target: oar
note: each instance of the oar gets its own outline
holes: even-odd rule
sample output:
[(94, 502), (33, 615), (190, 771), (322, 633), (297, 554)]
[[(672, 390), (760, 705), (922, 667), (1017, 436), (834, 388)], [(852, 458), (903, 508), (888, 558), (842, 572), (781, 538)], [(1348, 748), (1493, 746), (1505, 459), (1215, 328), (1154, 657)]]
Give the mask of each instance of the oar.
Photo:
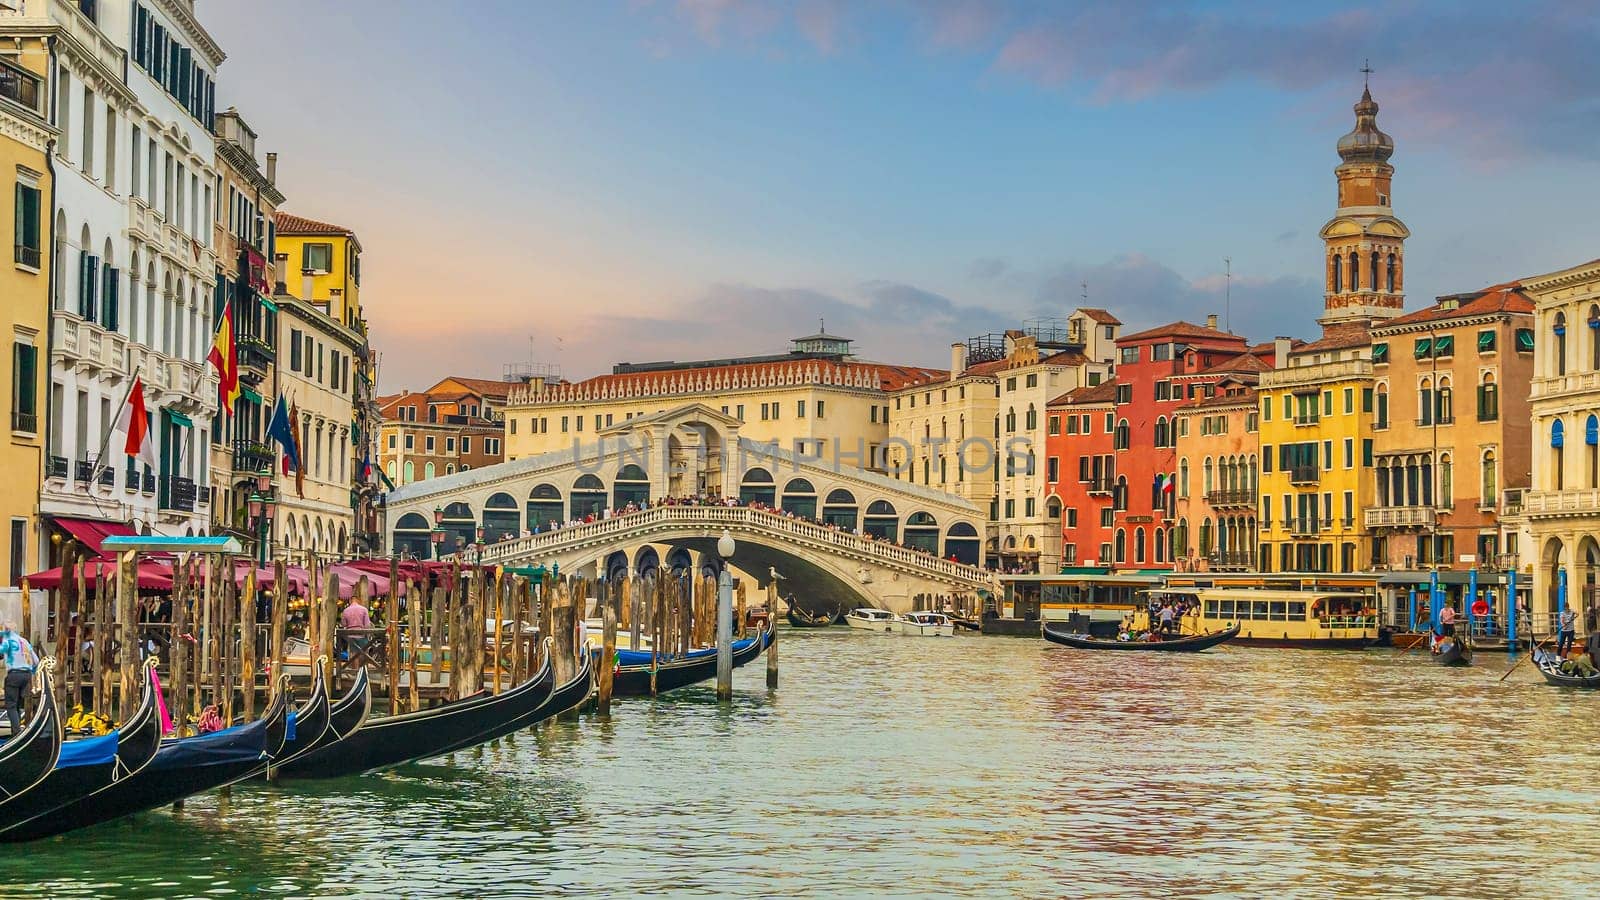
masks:
[(1550, 640), (1551, 635), (1547, 635), (1547, 637), (1537, 645), (1524, 658), (1519, 658), (1515, 664), (1502, 675), (1499, 681), (1502, 682), (1513, 672), (1527, 659), (1532, 657), (1542, 646)]
[(1408, 654), (1430, 637), (1430, 633), (1423, 633), (1416, 638), (1411, 645), (1398, 652), (1402, 655)]

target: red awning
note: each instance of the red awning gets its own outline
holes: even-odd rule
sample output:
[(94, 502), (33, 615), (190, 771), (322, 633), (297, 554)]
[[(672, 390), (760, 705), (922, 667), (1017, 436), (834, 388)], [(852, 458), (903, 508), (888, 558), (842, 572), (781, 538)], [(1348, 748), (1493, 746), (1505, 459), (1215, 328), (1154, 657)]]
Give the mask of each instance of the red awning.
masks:
[[(137, 589), (145, 591), (167, 592), (173, 589), (172, 572), (170, 566), (154, 560), (140, 560), (136, 572)], [(89, 560), (82, 565), (86, 590), (91, 593), (100, 575), (104, 574), (114, 580), (117, 576), (115, 562), (107, 560)], [(62, 569), (55, 568), (28, 575), (25, 579), (33, 589), (55, 589), (61, 586), (63, 575)], [(69, 579), (73, 576), (67, 573)]]
[(112, 536), (131, 536), (137, 534), (130, 523), (63, 517), (53, 517), (53, 522), (98, 556), (103, 556), (101, 548), (104, 538)]

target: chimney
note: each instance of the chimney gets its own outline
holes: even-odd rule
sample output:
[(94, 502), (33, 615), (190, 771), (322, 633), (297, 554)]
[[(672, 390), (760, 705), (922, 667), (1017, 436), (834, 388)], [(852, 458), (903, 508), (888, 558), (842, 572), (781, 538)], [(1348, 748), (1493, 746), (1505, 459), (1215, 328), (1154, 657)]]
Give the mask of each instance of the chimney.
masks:
[(275, 185), (277, 164), (277, 152), (268, 152), (266, 155), (265, 177), (269, 184)]
[(964, 344), (958, 342), (951, 345), (950, 380), (954, 380), (962, 375), (965, 371), (966, 349)]
[(1279, 370), (1287, 368), (1288, 362), (1288, 357), (1291, 347), (1291, 338), (1283, 336), (1277, 336), (1274, 342), (1274, 368)]
[(302, 299), (308, 303), (313, 303), (314, 283), (315, 270), (311, 269), (302, 269)]
[(1215, 331), (1218, 327), (1218, 314), (1208, 314), (1206, 318), (1206, 327)]

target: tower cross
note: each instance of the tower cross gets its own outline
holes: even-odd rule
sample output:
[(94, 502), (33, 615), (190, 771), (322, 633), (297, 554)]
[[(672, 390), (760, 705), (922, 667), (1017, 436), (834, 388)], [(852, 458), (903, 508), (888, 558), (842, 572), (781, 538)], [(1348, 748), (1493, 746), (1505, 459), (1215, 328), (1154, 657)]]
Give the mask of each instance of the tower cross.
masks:
[(1364, 65), (1359, 71), (1363, 73), (1364, 77), (1364, 88), (1369, 87), (1370, 75), (1375, 71), (1370, 66), (1370, 59), (1364, 61)]

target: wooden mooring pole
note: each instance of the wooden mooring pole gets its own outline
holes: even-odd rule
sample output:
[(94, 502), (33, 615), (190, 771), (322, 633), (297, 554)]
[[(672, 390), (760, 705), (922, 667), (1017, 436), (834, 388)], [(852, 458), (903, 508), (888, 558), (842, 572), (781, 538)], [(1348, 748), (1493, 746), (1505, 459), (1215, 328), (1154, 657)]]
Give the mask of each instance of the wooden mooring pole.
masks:
[[(600, 715), (609, 717), (613, 690), (618, 620), (618, 607), (627, 592), (626, 580), (622, 584), (608, 583), (602, 599), (603, 617), (602, 649), (599, 662), (598, 705)], [(587, 648), (580, 648), (580, 652), (587, 652)]]
[[(769, 644), (767, 652), (766, 669), (766, 682), (769, 690), (777, 689), (779, 670), (776, 639)], [(776, 624), (776, 615), (778, 595), (778, 590), (776, 580), (771, 580), (767, 587), (767, 628), (774, 628)]]

